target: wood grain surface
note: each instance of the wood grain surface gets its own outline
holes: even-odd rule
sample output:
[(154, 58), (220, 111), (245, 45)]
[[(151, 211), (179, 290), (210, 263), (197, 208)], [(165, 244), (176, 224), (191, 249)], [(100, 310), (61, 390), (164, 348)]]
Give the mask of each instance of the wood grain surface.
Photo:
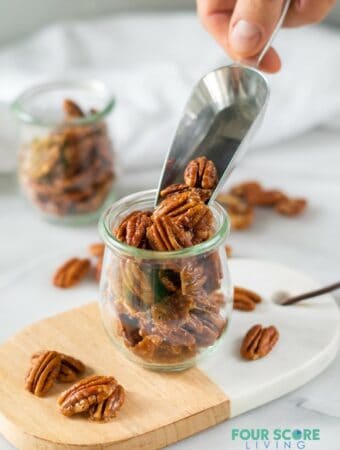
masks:
[[(160, 373), (148, 371), (125, 359), (114, 347), (105, 333), (101, 324), (97, 304), (92, 303), (83, 307), (46, 319), (27, 328), (0, 347), (0, 431), (16, 448), (24, 450), (96, 450), (100, 449), (139, 450), (150, 450), (162, 448), (227, 419), (230, 415), (230, 405), (227, 396), (202, 372), (196, 368), (179, 373)], [(89, 367), (88, 374), (92, 373), (115, 376), (127, 391), (126, 401), (116, 419), (106, 424), (89, 423), (85, 417), (66, 418), (58, 412), (56, 403), (58, 396), (68, 385), (57, 384), (45, 398), (38, 398), (24, 390), (24, 378), (32, 353), (42, 349), (53, 349), (70, 354), (82, 360)]]

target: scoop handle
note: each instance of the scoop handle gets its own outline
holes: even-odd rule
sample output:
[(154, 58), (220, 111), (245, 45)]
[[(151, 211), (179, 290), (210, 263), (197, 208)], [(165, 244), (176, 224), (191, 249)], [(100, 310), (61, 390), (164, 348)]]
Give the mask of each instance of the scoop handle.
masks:
[(291, 1), (292, 0), (285, 0), (280, 17), (269, 39), (259, 55), (256, 62), (256, 68), (259, 68), (263, 58), (267, 52), (276, 36), (281, 27), (283, 23), (289, 8)]

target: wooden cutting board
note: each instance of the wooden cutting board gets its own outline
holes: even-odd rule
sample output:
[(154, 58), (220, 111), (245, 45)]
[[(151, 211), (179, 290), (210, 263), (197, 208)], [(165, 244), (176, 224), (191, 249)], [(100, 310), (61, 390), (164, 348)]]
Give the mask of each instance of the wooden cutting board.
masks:
[[(16, 336), (0, 348), (0, 430), (8, 440), (21, 450), (68, 450), (75, 449), (80, 450), (109, 449), (130, 450), (134, 449), (147, 450), (159, 449), (229, 418), (229, 400), (222, 390), (212, 382), (203, 372), (196, 368), (180, 373), (167, 374), (148, 371), (126, 360), (112, 345), (101, 324), (97, 304), (93, 303), (33, 324)], [(89, 423), (84, 417), (67, 418), (58, 413), (56, 402), (59, 393), (66, 388), (65, 385), (56, 385), (52, 392), (45, 398), (37, 398), (23, 389), (23, 378), (28, 366), (31, 354), (43, 348), (57, 350), (76, 356), (91, 368), (89, 372), (106, 375), (114, 375), (127, 391), (126, 400), (120, 413), (113, 422), (106, 424)]]
[[(332, 297), (326, 296), (286, 308), (277, 305), (273, 299), (282, 288), (290, 294), (295, 294), (316, 288), (317, 284), (305, 275), (279, 265), (261, 261), (240, 259), (230, 261), (233, 283), (254, 289), (263, 296), (263, 301), (252, 313), (234, 312), (226, 338), (216, 353), (202, 362), (199, 367), (177, 374), (158, 373), (147, 371), (126, 360), (113, 346), (103, 330), (95, 302), (63, 313), (28, 326), (0, 347), (0, 432), (19, 450), (96, 450), (100, 449), (139, 450), (150, 450), (162, 448), (225, 420), (277, 398), (307, 382), (327, 367), (336, 355), (339, 336), (339, 311)], [(46, 398), (40, 399), (24, 391), (23, 380), (32, 353), (43, 348), (55, 349), (81, 358), (91, 369), (89, 373), (114, 375), (127, 390), (127, 399), (117, 418), (109, 424), (88, 423), (83, 417), (68, 419), (58, 413), (56, 403), (59, 394), (66, 385), (57, 385)], [(41, 287), (59, 261), (52, 260), (27, 273), (20, 283), (11, 283), (2, 293), (2, 298), (9, 302), (11, 311), (24, 318), (34, 303), (36, 311), (46, 311), (47, 306), (65, 304), (78, 296), (89, 298), (95, 294), (95, 288), (85, 286), (62, 293), (47, 284), (41, 294), (31, 286)], [(243, 361), (239, 356), (240, 342), (246, 330), (255, 323), (277, 326), (280, 332), (280, 340), (269, 356), (254, 362)]]

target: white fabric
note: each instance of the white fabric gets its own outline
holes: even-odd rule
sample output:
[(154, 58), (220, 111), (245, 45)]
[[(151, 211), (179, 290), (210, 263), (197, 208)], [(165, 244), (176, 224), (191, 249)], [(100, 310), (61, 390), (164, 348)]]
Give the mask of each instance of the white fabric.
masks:
[[(230, 62), (221, 49), (203, 29), (194, 15), (187, 13), (140, 15), (123, 16), (87, 22), (51, 26), (31, 37), (14, 45), (0, 50), (0, 171), (9, 171), (15, 169), (15, 156), (17, 145), (17, 129), (8, 111), (8, 105), (23, 89), (37, 82), (60, 78), (99, 78), (106, 82), (117, 98), (117, 107), (110, 121), (114, 128), (116, 146), (124, 170), (130, 177), (125, 178), (126, 189), (133, 189), (136, 171), (140, 174), (138, 181), (141, 185), (154, 185), (165, 154), (170, 144), (184, 104), (193, 86), (207, 71)], [(284, 68), (280, 74), (270, 77), (272, 92), (269, 109), (262, 128), (253, 143), (258, 148), (296, 135), (322, 124), (328, 124), (339, 117), (340, 104), (339, 100), (340, 88), (339, 66), (340, 56), (340, 33), (325, 28), (311, 27), (297, 30), (282, 30), (277, 39), (277, 47), (282, 55)]]

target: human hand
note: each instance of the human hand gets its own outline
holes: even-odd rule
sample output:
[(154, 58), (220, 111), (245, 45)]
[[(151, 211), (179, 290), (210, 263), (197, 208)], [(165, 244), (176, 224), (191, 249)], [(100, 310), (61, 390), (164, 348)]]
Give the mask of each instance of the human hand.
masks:
[[(234, 60), (253, 63), (269, 39), (279, 19), (285, 0), (197, 0), (197, 8), (200, 19), (204, 26), (215, 38), (224, 49)], [(291, 27), (296, 27), (321, 21), (335, 4), (337, 0), (292, 0), (284, 22), (284, 26)], [(281, 61), (277, 52), (271, 47), (262, 60), (260, 66), (261, 70), (272, 73), (279, 71), (281, 67)]]

